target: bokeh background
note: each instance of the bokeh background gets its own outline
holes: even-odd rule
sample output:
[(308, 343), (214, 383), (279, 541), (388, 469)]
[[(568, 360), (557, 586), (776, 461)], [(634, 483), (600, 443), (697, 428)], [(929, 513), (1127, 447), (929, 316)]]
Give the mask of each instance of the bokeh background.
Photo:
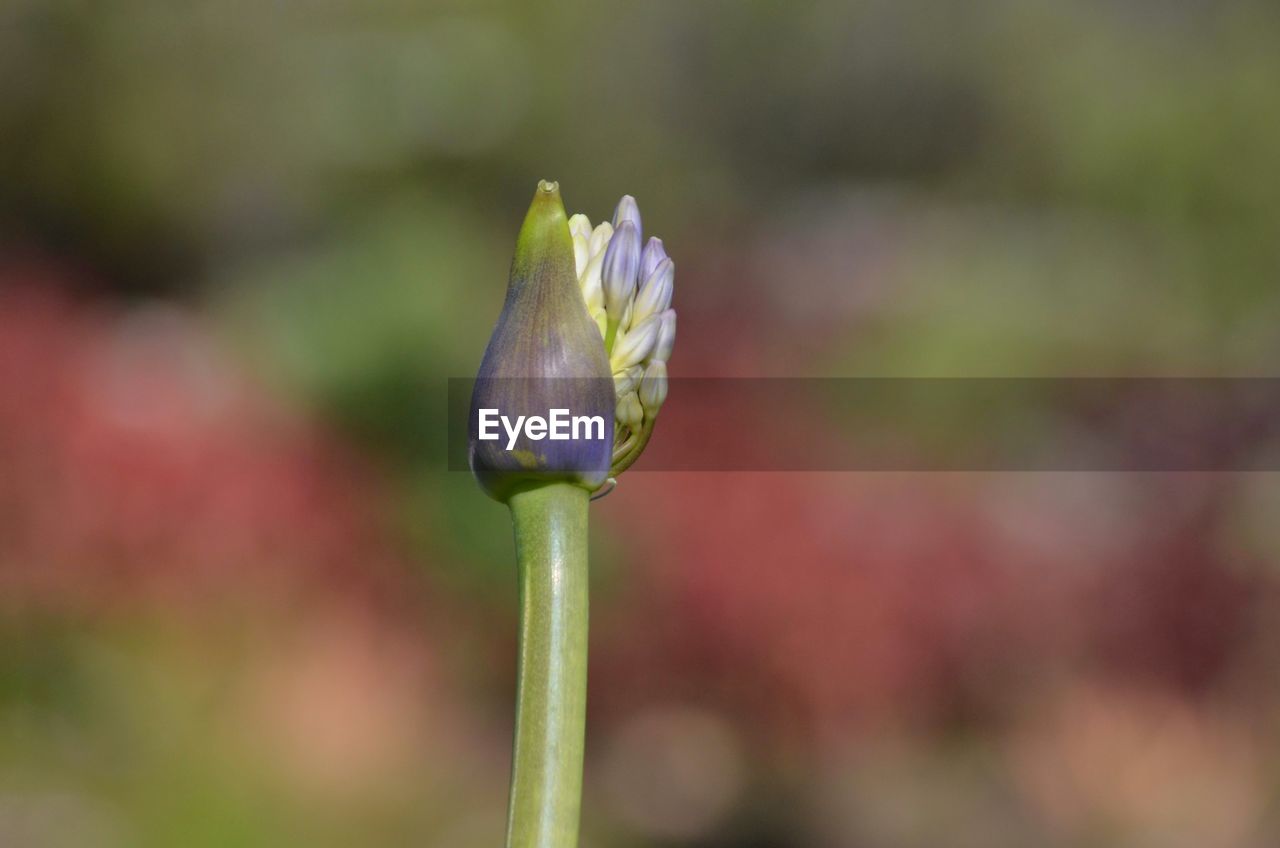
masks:
[[(473, 375), (501, 302), (515, 232), (538, 178), (559, 179), (570, 209), (602, 218), (629, 192), (677, 261), (675, 376), (1199, 376), (1272, 374), (1280, 351), (1280, 16), (1273, 4), (1195, 0), (904, 2), (216, 2), (6, 0), (0, 10), (0, 827), (3, 846), (495, 846), (503, 836), (514, 679), (515, 587), (508, 517), (463, 474), (441, 471), (445, 379)], [(1280, 842), (1280, 480), (1269, 474), (703, 474), (644, 471), (644, 461), (593, 512), (593, 632), (584, 845), (737, 847), (1270, 846)]]

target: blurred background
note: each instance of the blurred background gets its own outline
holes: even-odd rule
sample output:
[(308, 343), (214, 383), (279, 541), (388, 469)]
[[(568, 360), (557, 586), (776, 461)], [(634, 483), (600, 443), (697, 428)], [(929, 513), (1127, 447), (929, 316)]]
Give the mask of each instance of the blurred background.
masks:
[[(441, 472), (445, 379), (473, 375), (501, 304), (515, 234), (538, 178), (559, 179), (569, 208), (600, 220), (629, 192), (677, 262), (675, 376), (1203, 376), (1272, 374), (1280, 351), (1280, 12), (1267, 2), (979, 0), (975, 2), (432, 3), (6, 0), (0, 25), (0, 846), (496, 846), (503, 837), (514, 689), (515, 583), (508, 516), (464, 474)], [(593, 512), (593, 600), (584, 846), (931, 848), (935, 846), (1271, 846), (1280, 842), (1280, 480), (1273, 474), (834, 474), (645, 472), (643, 460)]]

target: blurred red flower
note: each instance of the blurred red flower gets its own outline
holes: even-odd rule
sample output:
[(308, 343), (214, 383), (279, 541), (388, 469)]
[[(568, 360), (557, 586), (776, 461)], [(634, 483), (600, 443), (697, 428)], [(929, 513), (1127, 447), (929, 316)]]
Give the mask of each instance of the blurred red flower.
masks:
[(121, 306), (78, 302), (67, 294), (56, 272), (38, 265), (0, 269), (0, 590), (7, 603), (108, 604), (148, 598), (272, 597), (277, 601), (315, 592), (362, 593), (398, 579), (392, 552), (376, 521), (377, 485), (368, 472), (332, 438), (273, 399), (237, 369), (196, 317), (173, 305)]

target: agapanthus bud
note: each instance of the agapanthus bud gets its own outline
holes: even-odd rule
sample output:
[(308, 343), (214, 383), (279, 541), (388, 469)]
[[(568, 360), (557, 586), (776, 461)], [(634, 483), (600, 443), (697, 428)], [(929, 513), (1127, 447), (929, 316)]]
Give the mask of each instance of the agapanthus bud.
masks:
[(666, 362), (659, 360), (653, 360), (648, 365), (641, 380), (638, 395), (645, 412), (646, 417), (651, 418), (655, 416), (667, 397), (668, 388)]
[(611, 239), (614, 231), (612, 225), (608, 222), (602, 222), (592, 231), (589, 240), (589, 247), (592, 255), (605, 250)]
[(637, 392), (631, 391), (621, 397), (618, 401), (616, 409), (616, 420), (624, 426), (635, 429), (640, 427), (644, 420), (644, 408)]
[(568, 221), (571, 235), (575, 237), (580, 236), (589, 241), (592, 234), (592, 229), (589, 220), (586, 215), (579, 213), (570, 217)]
[(618, 337), (611, 358), (611, 367), (615, 373), (642, 363), (649, 358), (658, 339), (661, 326), (661, 317), (655, 315), (636, 325), (624, 335)]
[(662, 240), (656, 237), (651, 237), (645, 245), (641, 255), (640, 274), (639, 279), (644, 280), (649, 278), (662, 260), (668, 258)]
[(603, 260), (603, 253), (598, 253), (589, 260), (586, 266), (580, 273), (579, 283), (587, 309), (593, 318), (604, 311), (604, 297), (601, 279), (601, 275)]
[(623, 221), (614, 231), (604, 255), (602, 275), (605, 309), (611, 321), (620, 321), (636, 290), (640, 256), (640, 244), (638, 230), (632, 221)]
[(587, 238), (580, 234), (572, 234), (575, 263), (575, 272), (580, 279), (590, 259), (589, 244)]
[(669, 361), (674, 346), (676, 335), (676, 313), (674, 309), (667, 309), (661, 315), (661, 325), (657, 341), (651, 354), (651, 358)]
[(633, 223), (638, 241), (642, 241), (642, 235), (643, 229), (638, 205), (632, 195), (624, 195), (616, 206), (612, 221), (615, 232), (622, 223), (628, 221)]
[(630, 319), (631, 325), (637, 325), (652, 315), (660, 313), (668, 308), (671, 300), (674, 281), (674, 263), (669, 258), (663, 260), (640, 286), (633, 304)]
[(644, 373), (644, 366), (637, 365), (614, 374), (615, 393), (620, 397), (631, 391), (638, 389), (642, 377)]
[[(503, 502), (522, 485), (553, 481), (568, 481), (593, 491), (604, 483), (610, 470), (616, 400), (611, 371), (598, 328), (589, 316), (576, 274), (573, 242), (557, 184), (543, 181), (538, 188), (518, 237), (505, 304), (483, 358), (472, 399), (468, 424), (470, 465), (482, 487), (493, 497)], [(527, 432), (509, 445), (506, 439), (488, 440), (480, 437), (480, 410), (494, 410), (513, 421), (520, 416), (547, 416), (554, 409), (569, 410), (573, 416), (601, 417), (605, 423), (603, 438), (546, 439)]]

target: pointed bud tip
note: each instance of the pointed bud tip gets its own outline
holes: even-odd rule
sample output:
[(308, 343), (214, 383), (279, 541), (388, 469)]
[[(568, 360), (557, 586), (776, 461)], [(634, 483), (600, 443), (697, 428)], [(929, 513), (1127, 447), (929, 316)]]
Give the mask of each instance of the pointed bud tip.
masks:
[(646, 243), (642, 253), (641, 260), (640, 279), (644, 280), (648, 278), (661, 261), (667, 257), (662, 240), (657, 237), (651, 237)]
[(617, 204), (612, 221), (615, 229), (623, 222), (628, 221), (634, 223), (636, 229), (637, 237), (641, 236), (642, 230), (641, 215), (634, 197), (630, 195), (624, 195)]
[(570, 276), (576, 279), (576, 272), (574, 250), (566, 213), (557, 182), (544, 180), (539, 182), (518, 235), (513, 273), (520, 275), (532, 274), (537, 263), (552, 260), (559, 262), (564, 261)]

